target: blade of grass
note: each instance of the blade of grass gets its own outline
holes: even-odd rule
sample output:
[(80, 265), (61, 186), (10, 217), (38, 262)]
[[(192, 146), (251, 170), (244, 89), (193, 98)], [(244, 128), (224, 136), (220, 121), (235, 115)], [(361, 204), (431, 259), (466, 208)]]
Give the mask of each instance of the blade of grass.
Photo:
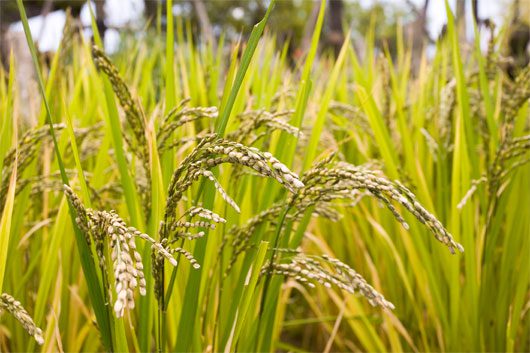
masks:
[(271, 12), (275, 4), (275, 0), (272, 0), (263, 19), (254, 26), (242, 57), (241, 62), (229, 95), (225, 105), (221, 109), (215, 130), (218, 135), (223, 136), (225, 132), (232, 109), (235, 101), (245, 77), (249, 65), (265, 27)]
[[(477, 158), (470, 158), (473, 154), (474, 141), (472, 137), (474, 127), (472, 126), (466, 80), (464, 75), (460, 52), (458, 34), (456, 30), (453, 14), (446, 0), (445, 2), (448, 19), (448, 36), (452, 45), (452, 55), (456, 81), (458, 107), (456, 112), (454, 154), (453, 154), (451, 215), (450, 226), (452, 233), (458, 241), (461, 241), (464, 248), (469, 249), (466, 253), (465, 260), (465, 270), (468, 282), (466, 289), (471, 298), (476, 298), (477, 284), (476, 278), (473, 278), (476, 273), (473, 246), (473, 225), (469, 222), (472, 218), (470, 205), (459, 212), (457, 205), (471, 185), (471, 178), (478, 170), (476, 166)], [(450, 302), (451, 334), (453, 338), (451, 341), (456, 342), (456, 338), (461, 334), (460, 329), (465, 330), (476, 327), (477, 317), (476, 305), (470, 305), (473, 303), (470, 299), (466, 316), (471, 320), (472, 324), (466, 327), (459, 327), (461, 300), (456, 286), (450, 286)], [(458, 283), (459, 269), (454, 262), (448, 265), (452, 283)], [(457, 347), (449, 347), (449, 349), (457, 349)]]
[[(312, 86), (312, 81), (310, 77), (317, 51), (321, 32), (324, 20), (326, 5), (326, 1), (322, 0), (320, 6), (316, 24), (312, 36), (311, 43), (307, 57), (305, 61), (301, 77), (300, 85), (297, 93), (296, 102), (296, 109), (290, 122), (294, 127), (301, 128)], [(294, 158), (298, 138), (283, 133), (283, 136), (278, 143), (274, 154), (287, 166), (291, 166)]]
[[(70, 216), (75, 232), (79, 255), (89, 290), (89, 295), (94, 309), (101, 334), (103, 343), (108, 351), (113, 351), (111, 327), (109, 320), (108, 308), (105, 304), (102, 291), (96, 272), (90, 249), (85, 238), (75, 222), (75, 211), (69, 202)], [(46, 110), (47, 119), (61, 176), (63, 183), (69, 185), (68, 180), (57, 141), (50, 107), (48, 103), (41, 72), (35, 47), (29, 27), (25, 9), (22, 0), (17, 0), (17, 4), (21, 18), (27, 42), (30, 50), (33, 63), (37, 77), (37, 82)]]
[[(243, 54), (240, 66), (235, 77), (234, 83), (231, 90), (225, 106), (221, 108), (221, 111), (215, 132), (220, 136), (224, 135), (235, 100), (245, 77), (245, 74), (274, 5), (276, 1), (272, 0), (264, 17), (259, 23), (255, 25)], [(199, 270), (190, 272), (184, 298), (186, 305), (181, 314), (175, 350), (180, 351), (189, 351), (192, 337), (189, 333), (190, 327), (194, 330), (196, 328), (198, 308), (200, 301), (197, 295), (200, 285), (203, 268)], [(208, 209), (212, 209), (214, 204), (215, 192), (212, 182), (205, 185), (204, 200), (204, 207)], [(198, 262), (202, 264), (205, 257), (207, 238), (198, 239), (194, 251), (194, 255)], [(205, 233), (209, 230), (204, 229)]]
[[(8, 252), (10, 240), (12, 216), (13, 211), (17, 177), (17, 167), (18, 159), (16, 154), (15, 159), (13, 163), (13, 167), (9, 181), (8, 189), (4, 204), (0, 206), (3, 211), (0, 217), (0, 291), (4, 291), (4, 281), (5, 273), (8, 257)], [(7, 96), (3, 102), (4, 114), (2, 121), (0, 133), (0, 176), (2, 176), (4, 157), (12, 144), (17, 145), (17, 123), (13, 115), (13, 89), (15, 70), (14, 56), (11, 51), (10, 58), (10, 69), (8, 81), (8, 87)]]
[(247, 314), (250, 308), (250, 304), (257, 285), (261, 269), (264, 263), (268, 247), (268, 243), (262, 241), (260, 244), (253, 262), (245, 276), (244, 284), (244, 288), (241, 299), (238, 303), (233, 322), (234, 327), (224, 349), (225, 352), (230, 352), (234, 350), (235, 345), (238, 341), (243, 325), (249, 324)]
[(166, 48), (165, 77), (165, 115), (176, 105), (175, 98), (175, 83), (174, 60), (174, 50), (175, 46), (174, 39), (174, 28), (173, 15), (172, 0), (166, 0)]
[(14, 113), (13, 104), (14, 106), (14, 91), (13, 86), (15, 82), (15, 65), (14, 56), (12, 52), (11, 52), (9, 61), (10, 65), (9, 78), (8, 76), (7, 95), (3, 104), (3, 113), (4, 111), (0, 132), (0, 174), (3, 169), (3, 164), (5, 156), (12, 144), (12, 136), (14, 136), (12, 129), (13, 129)]
[(320, 108), (317, 114), (317, 116), (312, 129), (311, 134), (304, 159), (303, 168), (306, 171), (312, 163), (316, 155), (317, 149), (321, 134), (324, 128), (324, 124), (328, 113), (328, 108), (331, 100), (336, 89), (336, 82), (342, 70), (343, 64), (344, 63), (350, 38), (350, 33), (348, 33), (341, 49), (326, 86), (326, 89), (320, 102)]
[[(114, 150), (121, 178), (122, 186), (124, 190), (124, 194), (132, 225), (140, 229), (145, 229), (144, 220), (141, 214), (141, 209), (139, 201), (139, 197), (132, 177), (129, 172), (129, 168), (125, 154), (121, 124), (116, 103), (114, 99), (114, 95), (110, 81), (106, 76), (101, 78), (103, 83), (106, 102), (107, 114), (105, 114), (107, 123), (112, 134), (112, 138)], [(102, 47), (102, 42), (98, 31), (94, 15), (91, 9), (91, 23), (96, 45)]]
[[(17, 158), (15, 158), (14, 165), (9, 182), (7, 195), (0, 220), (0, 291), (4, 290), (4, 281), (6, 266), (8, 258), (8, 252), (11, 230), (11, 221), (14, 205), (15, 193), (17, 177)], [(15, 137), (15, 143), (16, 141), (16, 135)]]

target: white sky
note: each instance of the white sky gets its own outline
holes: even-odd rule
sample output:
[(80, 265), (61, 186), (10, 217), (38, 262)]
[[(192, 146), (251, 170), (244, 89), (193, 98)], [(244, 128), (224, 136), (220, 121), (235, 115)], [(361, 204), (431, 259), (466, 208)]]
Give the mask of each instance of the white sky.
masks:
[[(444, 0), (431, 0), (428, 10), (429, 24), (429, 31), (434, 38), (440, 31), (447, 19)], [(478, 14), (479, 18), (491, 18), (494, 22), (498, 24), (502, 23), (504, 15), (501, 8), (506, 5), (504, 0), (478, 0)], [(472, 14), (471, 5), (471, 1), (467, 1), (468, 9), (467, 7), (468, 23), (471, 22)], [(456, 0), (449, 0), (449, 4), (453, 12), (455, 11)], [(468, 36), (472, 38), (473, 26), (467, 26), (468, 30)], [(417, 3), (417, 0), (412, 0)]]
[[(65, 12), (61, 10), (49, 13), (44, 19), (42, 16), (31, 17), (28, 21), (33, 38), (37, 41), (40, 51), (55, 51), (59, 46), (65, 21)], [(136, 23), (142, 18), (144, 9), (144, 0), (105, 0), (105, 11), (107, 15), (106, 24), (113, 27), (120, 27)], [(119, 33), (114, 29), (110, 29), (106, 31), (105, 42), (105, 49), (109, 52), (113, 52), (118, 49), (119, 41)], [(85, 5), (82, 9), (80, 15), (81, 21), (85, 27), (89, 27), (91, 22), (89, 8)], [(11, 29), (15, 31), (23, 31), (23, 27), (21, 21), (11, 25)], [(85, 33), (91, 34), (91, 30), (86, 30)], [(44, 23), (44, 32), (42, 32), (42, 27)]]
[[(29, 22), (33, 37), (38, 40), (39, 48), (44, 51), (51, 51), (56, 50), (59, 44), (65, 20), (65, 15), (63, 11), (49, 13), (45, 21), (44, 32), (40, 33), (43, 23), (41, 16), (31, 18)], [(119, 27), (136, 22), (141, 17), (144, 10), (144, 0), (106, 0), (105, 8), (107, 16), (106, 23), (111, 26)], [(430, 0), (428, 11), (428, 29), (432, 37), (437, 37), (446, 21), (446, 14), (444, 0)], [(501, 23), (508, 7), (509, 0), (479, 0), (479, 17), (493, 19), (497, 24)], [(117, 31), (111, 31), (107, 37), (105, 45), (106, 49), (111, 52), (117, 49), (119, 40), (119, 35)], [(81, 19), (84, 25), (90, 26), (90, 14), (86, 5), (81, 14)], [(407, 6), (405, 0), (378, 0), (383, 3), (394, 4), (400, 6)], [(359, 1), (363, 7), (367, 7), (373, 4), (374, 0), (346, 0), (346, 2), (352, 2)], [(20, 22), (12, 25), (13, 30), (23, 31), (22, 26)], [(410, 0), (421, 7), (425, 0)], [(449, 0), (449, 3), (454, 12), (456, 0)], [(468, 36), (472, 37), (472, 27), (468, 26)], [(468, 7), (467, 15), (471, 18), (471, 9)], [(471, 1), (467, 1), (470, 7)]]
[[(430, 0), (427, 13), (428, 17), (428, 21), (427, 26), (432, 38), (437, 38), (441, 30), (447, 19), (444, 0)], [(478, 13), (480, 18), (490, 18), (497, 24), (502, 23), (505, 9), (509, 7), (509, 0), (478, 0)], [(408, 5), (407, 5), (405, 0), (378, 0), (382, 3), (386, 3), (404, 7), (406, 9)], [(372, 5), (375, 0), (359, 0), (359, 1), (363, 7), (368, 7)], [(472, 16), (470, 0), (466, 0), (468, 7), (467, 9), (468, 21), (470, 21)], [(424, 0), (412, 0), (410, 1), (419, 7), (424, 5)], [(456, 0), (448, 0), (450, 6), (453, 12), (455, 11)], [(469, 32), (467, 36), (472, 36), (473, 29), (472, 26), (467, 26)], [(346, 0), (355, 2), (356, 0)], [(525, 1), (530, 1), (530, 0), (522, 0)]]

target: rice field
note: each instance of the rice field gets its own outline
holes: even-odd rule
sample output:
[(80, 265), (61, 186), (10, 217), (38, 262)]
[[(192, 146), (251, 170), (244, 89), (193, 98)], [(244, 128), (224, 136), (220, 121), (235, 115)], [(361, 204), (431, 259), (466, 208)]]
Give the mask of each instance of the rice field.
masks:
[(513, 80), (503, 70), (505, 31), (501, 29), (483, 53), (477, 40), (471, 48), (462, 48), (450, 9), (446, 36), (437, 42), (435, 55), (413, 64), (412, 53), (398, 26), (397, 55), (375, 48), (374, 25), (366, 29), (364, 55), (358, 55), (348, 35), (338, 55), (318, 50), (325, 9), (323, 0), (308, 51), (297, 63), (289, 60), (287, 46), (278, 47), (273, 28), (265, 27), (275, 2), (245, 41), (194, 42), (187, 24), (167, 17), (167, 32), (150, 32), (141, 38), (127, 38), (121, 51), (109, 58), (104, 52), (94, 21), (95, 42), (83, 38), (67, 24), (60, 47), (47, 64), (37, 53), (26, 27), (41, 96), (37, 108), (23, 114), (13, 58), (8, 69), (0, 69), (0, 310), (0, 351), (217, 352), (265, 352), (398, 351), (419, 352), (530, 351), (530, 111), (530, 67), (521, 68)]

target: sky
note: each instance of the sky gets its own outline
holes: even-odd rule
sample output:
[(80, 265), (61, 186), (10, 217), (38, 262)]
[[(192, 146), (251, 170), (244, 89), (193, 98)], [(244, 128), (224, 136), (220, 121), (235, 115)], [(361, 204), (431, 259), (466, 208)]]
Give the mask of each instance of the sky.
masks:
[[(444, 0), (431, 0), (428, 9), (428, 29), (431, 35), (431, 38), (436, 38), (440, 32), (447, 19)], [(504, 0), (480, 0), (478, 3), (478, 14), (479, 18), (491, 18), (497, 25), (503, 21), (503, 16), (502, 7), (506, 5)], [(471, 24), (472, 16), (471, 1), (467, 1), (468, 7), (466, 13), (469, 18), (466, 20)], [(456, 10), (456, 0), (449, 0), (449, 4), (453, 12)], [(468, 32), (468, 37), (473, 37), (473, 30), (472, 26), (467, 26)], [(412, 0), (413, 3), (418, 4), (418, 6), (422, 6), (423, 2), (422, 0)], [(389, 0), (389, 2), (396, 3), (403, 3), (403, 1), (395, 0)]]
[[(50, 12), (45, 18), (38, 16), (29, 19), (29, 24), (33, 38), (35, 38), (41, 51), (53, 51), (57, 50), (62, 36), (62, 32), (66, 19), (64, 10)], [(112, 27), (122, 27), (131, 24), (138, 23), (138, 20), (142, 18), (144, 9), (144, 0), (105, 0), (105, 11), (107, 15), (106, 24)], [(119, 32), (113, 29), (109, 29), (106, 33), (105, 38), (105, 48), (107, 52), (113, 52), (117, 50), (119, 43)], [(84, 5), (79, 16), (84, 27), (90, 27), (90, 12), (88, 6)], [(11, 25), (11, 30), (18, 31), (23, 31), (23, 27), (21, 21)], [(91, 31), (86, 29), (87, 34), (91, 35)], [(44, 24), (44, 32), (41, 31)]]
[[(44, 22), (42, 17), (38, 16), (30, 19), (30, 26), (33, 37), (37, 38), (39, 49), (43, 51), (55, 51), (59, 45), (66, 14), (62, 11), (56, 11), (48, 14)], [(119, 27), (138, 22), (144, 10), (144, 0), (106, 0), (105, 9), (107, 16), (107, 24), (114, 27)], [(430, 0), (428, 11), (428, 21), (427, 26), (432, 38), (437, 37), (446, 21), (446, 14), (444, 0)], [(508, 0), (479, 0), (479, 18), (490, 18), (497, 24), (501, 24), (507, 7)], [(110, 30), (106, 33), (105, 42), (105, 49), (109, 52), (115, 51), (119, 44), (119, 33), (115, 30)], [(89, 9), (85, 6), (81, 13), (81, 20), (85, 26), (90, 26), (90, 16)], [(379, 2), (402, 6), (407, 6), (405, 0), (379, 0)], [(346, 0), (346, 3), (358, 1), (364, 7), (370, 7), (375, 0)], [(12, 24), (12, 30), (23, 31), (21, 23)], [(425, 0), (409, 0), (421, 7)], [(469, 38), (473, 37), (472, 26), (467, 26)], [(456, 0), (448, 0), (454, 12)], [(471, 22), (472, 11), (469, 7), (467, 13)], [(44, 32), (40, 31), (45, 21)], [(467, 1), (470, 7), (471, 2)]]

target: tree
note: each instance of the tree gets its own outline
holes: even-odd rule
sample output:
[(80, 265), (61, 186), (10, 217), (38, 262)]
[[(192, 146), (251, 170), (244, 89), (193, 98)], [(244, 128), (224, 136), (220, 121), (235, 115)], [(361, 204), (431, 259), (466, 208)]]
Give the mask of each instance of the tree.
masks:
[(459, 38), (461, 42), (464, 42), (466, 38), (466, 5), (465, 0), (456, 0), (456, 21), (458, 33)]
[(327, 45), (331, 47), (334, 51), (337, 56), (342, 46), (344, 40), (343, 21), (343, 11), (344, 5), (342, 0), (329, 0), (329, 10), (327, 18), (328, 26), (328, 31), (326, 35), (326, 39)]
[(214, 38), (213, 34), (213, 30), (210, 21), (206, 7), (202, 0), (194, 0), (193, 2), (201, 28), (201, 32), (207, 41), (212, 42)]
[(527, 49), (530, 44), (530, 19), (526, 16), (520, 16), (526, 12), (522, 8), (519, 0), (515, 0), (513, 4), (513, 14), (511, 23), (509, 27), (508, 46), (507, 53), (511, 60), (507, 67), (507, 71), (512, 80), (516, 77), (519, 70), (527, 66), (530, 62), (530, 53), (528, 53)]

